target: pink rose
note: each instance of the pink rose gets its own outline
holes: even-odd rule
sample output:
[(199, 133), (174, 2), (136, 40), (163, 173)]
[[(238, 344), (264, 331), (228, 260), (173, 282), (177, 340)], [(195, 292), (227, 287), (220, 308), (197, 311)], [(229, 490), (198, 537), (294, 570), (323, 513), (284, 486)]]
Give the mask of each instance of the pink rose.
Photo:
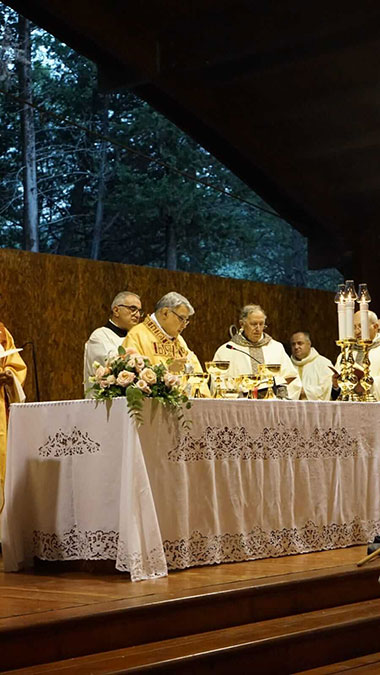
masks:
[(109, 387), (110, 386), (116, 384), (116, 379), (114, 375), (113, 374), (106, 376), (106, 380)]
[(134, 366), (137, 371), (138, 372), (142, 371), (145, 367), (145, 363), (144, 358), (143, 356), (138, 356), (134, 357), (135, 361), (135, 365)]
[(150, 368), (146, 367), (140, 373), (140, 378), (146, 382), (147, 384), (152, 385), (156, 383), (157, 381), (157, 377), (154, 371)]
[(135, 356), (129, 356), (127, 362), (127, 366), (134, 369), (135, 367), (135, 363), (136, 361)]
[(110, 369), (108, 367), (100, 366), (96, 369), (95, 373), (95, 377), (97, 381), (99, 381), (104, 378), (111, 373)]
[(126, 355), (138, 355), (138, 353), (135, 349), (131, 347), (126, 347), (125, 350)]
[(179, 383), (179, 377), (173, 373), (167, 372), (164, 376), (164, 382), (167, 387), (171, 388), (178, 385)]
[(124, 370), (119, 373), (119, 374), (117, 378), (117, 384), (120, 386), (125, 387), (131, 384), (135, 378), (135, 374), (129, 371)]
[(142, 379), (138, 380), (135, 386), (145, 393), (148, 394), (152, 393), (151, 392), (151, 390), (147, 383), (143, 380)]
[(111, 368), (112, 366), (117, 360), (119, 358), (118, 355), (114, 354), (109, 354), (105, 363), (106, 367), (107, 367)]

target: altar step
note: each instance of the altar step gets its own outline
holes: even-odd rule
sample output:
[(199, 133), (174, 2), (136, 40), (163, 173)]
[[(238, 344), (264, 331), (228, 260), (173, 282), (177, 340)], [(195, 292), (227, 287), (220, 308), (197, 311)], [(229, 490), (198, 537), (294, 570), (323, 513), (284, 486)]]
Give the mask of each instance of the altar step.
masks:
[(341, 674), (348, 675), (379, 675), (380, 671), (380, 652), (377, 652), (352, 659), (330, 664), (326, 666), (305, 670), (298, 673), (298, 675), (337, 675)]
[(56, 672), (68, 675), (84, 675), (90, 673), (134, 673), (141, 672), (174, 673), (180, 675), (219, 673), (217, 675), (229, 675), (235, 671), (245, 673), (264, 673), (274, 675), (299, 672), (305, 668), (373, 651), (379, 646), (380, 624), (380, 607), (377, 599), (334, 608), (263, 621), (112, 651), (33, 667), (13, 672), (33, 675)]
[(53, 672), (72, 673), (132, 673), (136, 672), (207, 673), (231, 673), (236, 667), (243, 673), (290, 673), (377, 651), (380, 639), (379, 566), (374, 564), (363, 568), (348, 566), (321, 571), (267, 578), (246, 583), (225, 584), (178, 597), (147, 596), (143, 598), (100, 603), (94, 608), (80, 607), (49, 612), (48, 616), (18, 617), (10, 619), (0, 629), (0, 667), (2, 672), (43, 673)]

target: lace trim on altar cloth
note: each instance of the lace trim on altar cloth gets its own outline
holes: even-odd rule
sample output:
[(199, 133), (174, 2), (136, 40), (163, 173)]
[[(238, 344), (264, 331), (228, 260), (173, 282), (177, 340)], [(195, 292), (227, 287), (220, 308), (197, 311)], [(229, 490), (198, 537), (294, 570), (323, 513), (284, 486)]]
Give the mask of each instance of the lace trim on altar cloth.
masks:
[(194, 531), (189, 539), (179, 539), (172, 541), (164, 541), (163, 545), (169, 569), (182, 569), (193, 566), (232, 562), (237, 562), (341, 548), (368, 543), (380, 530), (380, 521), (363, 521), (357, 517), (349, 523), (318, 526), (312, 521), (308, 521), (300, 530), (296, 528), (266, 531), (259, 527), (255, 527), (248, 533), (213, 535), (207, 536), (198, 531)]
[(49, 435), (45, 444), (38, 448), (38, 454), (42, 457), (57, 457), (78, 455), (91, 454), (100, 452), (100, 443), (92, 440), (87, 432), (82, 432), (75, 425), (70, 433), (66, 433), (59, 429), (53, 436)]
[(216, 460), (234, 459), (248, 460), (293, 458), (291, 459), (336, 457), (345, 458), (357, 456), (359, 444), (358, 439), (350, 435), (346, 428), (336, 429), (323, 429), (315, 428), (310, 435), (306, 435), (300, 428), (287, 428), (281, 421), (275, 428), (265, 427), (258, 436), (252, 437), (245, 427), (206, 427), (201, 436), (196, 438), (189, 433), (182, 437), (176, 447), (168, 451), (168, 460), (172, 462), (193, 462), (203, 460)]
[(116, 560), (116, 569), (123, 572), (129, 572), (132, 581), (161, 577), (167, 575), (167, 566), (162, 548), (152, 549), (144, 555), (138, 552), (128, 552), (126, 544), (119, 538), (119, 533), (115, 531), (89, 530), (80, 530), (74, 527), (69, 531), (62, 534), (41, 532), (36, 530), (33, 531), (32, 555), (44, 560), (56, 561), (69, 560)]

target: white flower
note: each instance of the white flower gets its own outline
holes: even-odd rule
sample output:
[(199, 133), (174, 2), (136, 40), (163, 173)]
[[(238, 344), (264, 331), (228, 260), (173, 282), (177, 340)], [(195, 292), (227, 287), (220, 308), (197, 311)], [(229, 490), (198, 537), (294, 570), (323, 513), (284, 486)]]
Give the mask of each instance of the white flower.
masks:
[(119, 374), (117, 378), (117, 385), (125, 387), (132, 383), (135, 378), (136, 377), (134, 373), (129, 371), (124, 370), (119, 373)]
[(111, 372), (109, 368), (99, 365), (95, 373), (95, 377), (98, 382), (111, 373), (109, 372)]
[(167, 372), (164, 376), (164, 382), (167, 387), (171, 388), (179, 384), (179, 377), (173, 373)]
[(157, 381), (157, 377), (155, 373), (151, 368), (147, 367), (140, 372), (140, 378), (145, 381), (148, 385), (152, 385), (156, 383)]
[(143, 380), (141, 379), (137, 381), (135, 386), (145, 393), (148, 394), (152, 393), (151, 392), (151, 390), (147, 383)]
[(144, 358), (143, 356), (138, 356), (134, 357), (135, 361), (135, 365), (134, 366), (137, 371), (138, 372), (142, 371), (145, 367), (145, 363)]

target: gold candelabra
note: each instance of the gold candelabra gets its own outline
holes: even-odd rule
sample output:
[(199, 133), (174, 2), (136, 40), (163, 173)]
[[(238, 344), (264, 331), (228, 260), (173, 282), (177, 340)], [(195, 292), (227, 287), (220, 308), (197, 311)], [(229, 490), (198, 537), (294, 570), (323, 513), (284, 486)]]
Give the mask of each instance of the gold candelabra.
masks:
[[(338, 383), (341, 391), (337, 400), (342, 401), (351, 401), (372, 402), (376, 400), (371, 391), (373, 383), (373, 378), (370, 373), (369, 349), (372, 343), (371, 339), (360, 339), (346, 338), (335, 342), (341, 348), (341, 370), (338, 379)], [(360, 380), (356, 372), (359, 368), (355, 363), (353, 353), (355, 343), (363, 350), (363, 371)]]
[(369, 350), (373, 340), (367, 339), (361, 339), (356, 341), (363, 351), (363, 359), (362, 363), (363, 369), (363, 374), (360, 380), (360, 384), (362, 391), (359, 395), (359, 400), (367, 402), (372, 402), (377, 401), (375, 397), (371, 392), (372, 386), (374, 381), (371, 375), (370, 371), (370, 367)]
[(345, 338), (335, 342), (341, 348), (341, 370), (338, 379), (338, 383), (341, 390), (337, 400), (344, 401), (354, 401), (358, 400), (358, 396), (355, 391), (355, 388), (358, 382), (358, 379), (354, 371), (354, 366), (355, 364), (353, 356), (353, 347), (356, 341), (352, 338)]

